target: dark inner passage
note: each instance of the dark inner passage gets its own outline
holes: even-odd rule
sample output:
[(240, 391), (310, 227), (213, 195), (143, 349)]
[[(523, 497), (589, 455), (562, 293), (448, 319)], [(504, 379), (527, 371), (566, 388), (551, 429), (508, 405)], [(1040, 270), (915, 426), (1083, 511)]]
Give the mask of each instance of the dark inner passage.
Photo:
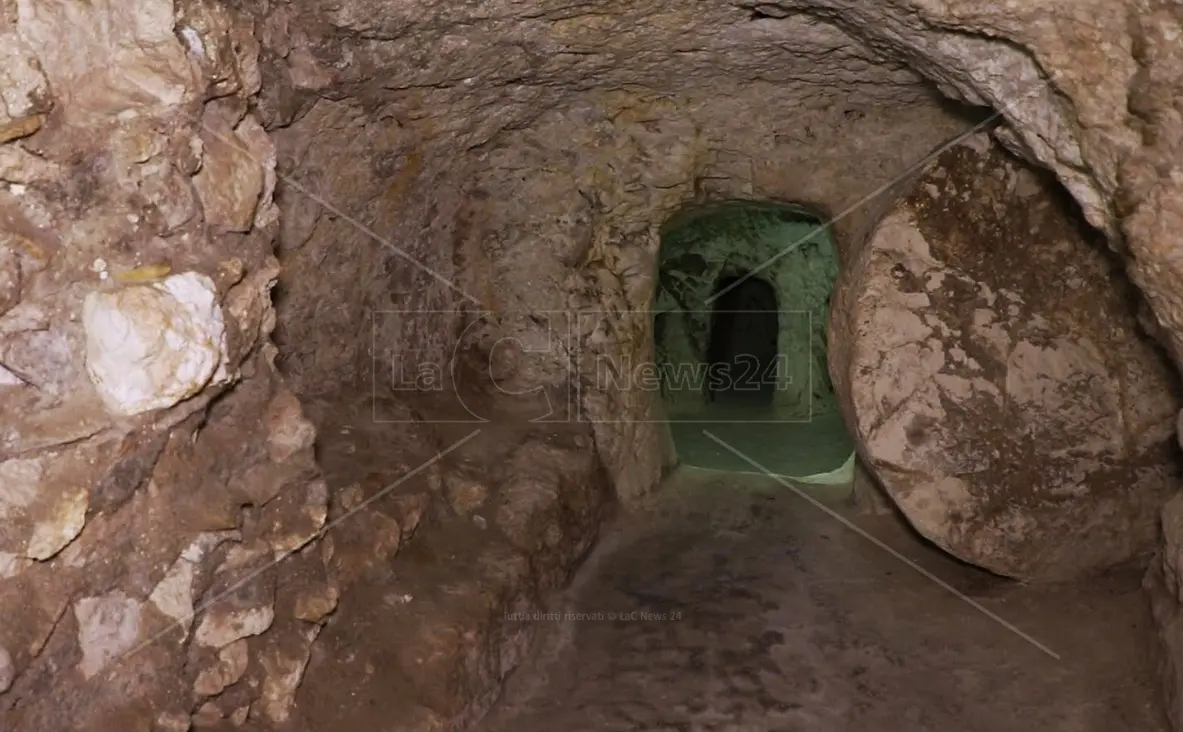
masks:
[[(715, 470), (752, 471), (751, 459), (776, 474), (812, 482), (849, 481), (846, 470), (853, 468), (853, 444), (846, 429), (835, 392), (828, 378), (828, 328), (831, 296), (839, 268), (837, 249), (828, 230), (814, 214), (797, 207), (748, 201), (732, 201), (682, 212), (663, 226), (653, 307), (654, 356), (659, 369), (661, 396), (679, 462)], [(743, 458), (719, 444), (721, 439), (743, 451)]]
[(777, 295), (774, 286), (764, 279), (746, 273), (721, 278), (716, 288), (707, 350), (708, 378), (705, 386), (707, 399), (712, 402), (749, 405), (772, 405), (776, 390), (778, 337)]

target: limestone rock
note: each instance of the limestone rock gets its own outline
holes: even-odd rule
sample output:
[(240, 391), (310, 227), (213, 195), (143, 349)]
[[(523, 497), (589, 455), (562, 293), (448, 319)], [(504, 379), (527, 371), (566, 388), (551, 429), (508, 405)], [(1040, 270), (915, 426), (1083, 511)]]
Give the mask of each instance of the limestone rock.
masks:
[(402, 536), (402, 542), (414, 535), (422, 520), (431, 505), (431, 497), (424, 493), (410, 493), (391, 497), (388, 502), (392, 505), (393, 517), (399, 525)]
[(291, 618), (310, 623), (319, 623), (336, 609), (340, 596), (336, 578), (329, 573), (325, 553), (325, 541), (318, 546), (314, 544), (285, 557), (277, 569), (280, 575), (277, 584), (276, 607), (277, 618), (286, 620), (288, 626), (304, 627), (303, 623), (292, 623)]
[(80, 395), (62, 402), (53, 407), (31, 414), (19, 423), (9, 423), (0, 434), (0, 456), (12, 457), (82, 441), (94, 437), (111, 424), (111, 418), (101, 400), (92, 395)]
[[(43, 235), (21, 256), (40, 271), (20, 279), (20, 302), (0, 318), (1, 379), (0, 460), (35, 460), (43, 471), (33, 504), (4, 504), (0, 572), (71, 576), (67, 562), (29, 565), (72, 533), (55, 529), (34, 553), (28, 537), (60, 501), (91, 482), (55, 478), (66, 444), (91, 438), (111, 424), (71, 407), (16, 404), (17, 394), (58, 401), (85, 383), (73, 314), (77, 295), (91, 285), (88, 262), (132, 257), (156, 247), (182, 271), (239, 257), (245, 273), (219, 357), (235, 362), (268, 334), (275, 321), (265, 281), (275, 159), (311, 195), (285, 190), (282, 289), (276, 335), (286, 376), (301, 395), (354, 386), (374, 344), (413, 363), (439, 364), (453, 355), (450, 324), (457, 307), (524, 313), (580, 311), (593, 326), (550, 343), (524, 366), (558, 393), (586, 376), (571, 369), (585, 345), (643, 361), (660, 227), (681, 205), (725, 198), (808, 201), (841, 216), (834, 229), (858, 271), (859, 245), (892, 197), (879, 195), (900, 173), (969, 123), (932, 102), (931, 91), (1002, 112), (998, 140), (1059, 176), (1093, 222), (1119, 244), (1169, 346), (1183, 355), (1183, 259), (1178, 256), (1180, 118), (1174, 105), (1180, 83), (1177, 8), (1100, 2), (967, 4), (817, 0), (752, 10), (724, 2), (592, 4), (582, 14), (526, 1), (488, 21), (488, 8), (381, 0), (288, 3), (279, 9), (213, 2), (14, 0), (0, 15), (0, 229), (8, 229), (10, 197)], [(1086, 328), (1088, 339), (1064, 332), (1056, 318), (1017, 322), (1034, 301), (1028, 287), (991, 287), (967, 324), (939, 302), (944, 289), (905, 292), (890, 278), (885, 292), (857, 292), (835, 309), (882, 315), (870, 325), (923, 333), (889, 351), (878, 376), (840, 365), (846, 381), (882, 390), (848, 414), (875, 444), (886, 481), (954, 552), (1028, 576), (1097, 564), (1099, 557), (1144, 549), (1165, 477), (1151, 454), (1163, 433), (1158, 417), (1158, 367)], [(625, 501), (642, 497), (662, 475), (660, 413), (635, 390), (579, 399), (571, 416), (594, 422), (595, 446), (553, 451), (539, 444), (505, 459), (517, 476), (488, 512), (535, 556), (482, 554), (474, 563), (511, 574), (506, 593), (556, 581), (590, 543), (609, 484)], [(238, 504), (209, 494), (261, 464), (266, 438), (246, 425), (264, 412), (219, 402), (201, 429), (178, 431), (194, 457), (159, 483), (164, 501), (181, 486), (193, 497), (170, 504), (179, 523), (236, 526)], [(492, 671), (448, 685), (447, 709), (396, 716), (414, 730), (454, 727), (451, 710), (476, 708), (500, 678)], [(1030, 418), (1016, 436), (1053, 443), (1052, 455), (994, 453), (996, 414), (955, 409), (998, 406), (998, 393), (1006, 407)], [(176, 563), (154, 591), (153, 605), (175, 619), (191, 616), (197, 567)], [(362, 523), (348, 530), (380, 532), (353, 556), (385, 564), (414, 524), (401, 517)], [(55, 726), (27, 722), (54, 699), (31, 697), (17, 722), (0, 710), (0, 727), (106, 729), (80, 713)], [(299, 493), (291, 527), (279, 511), (261, 556), (307, 533)], [(370, 315), (386, 307), (444, 314), (373, 331)], [(234, 724), (244, 701), (224, 699), (199, 711), (198, 724)], [(235, 496), (266, 495), (313, 480), (289, 476), (234, 489)], [(947, 417), (947, 426), (874, 421), (900, 412)], [(498, 656), (495, 627), (462, 653)], [(1030, 267), (1054, 285), (1067, 257)], [(921, 294), (937, 304), (940, 324), (916, 317)], [(266, 612), (270, 599), (252, 596), (227, 612)], [(972, 365), (998, 362), (1015, 378), (987, 377)], [(1004, 219), (1023, 220), (1023, 208), (995, 195)], [(61, 674), (61, 700), (91, 698)], [(913, 483), (899, 462), (948, 480)], [(1020, 552), (1046, 552), (1040, 566), (1012, 566)], [(129, 503), (118, 518), (138, 527), (144, 508)], [(957, 268), (942, 260), (916, 266), (926, 276)], [(126, 587), (149, 583), (138, 571), (112, 578)], [(974, 221), (958, 198), (946, 198), (953, 217)], [(1021, 490), (978, 494), (1015, 477)], [(151, 412), (192, 394), (179, 386)], [(882, 391), (920, 394), (901, 407)], [(1125, 383), (1114, 387), (1115, 359), (1126, 361)], [(153, 707), (120, 683), (129, 706)], [(141, 371), (114, 362), (109, 380)], [(239, 631), (206, 629), (220, 643)], [(203, 623), (235, 625), (210, 611)], [(1067, 228), (1030, 237), (1057, 241)], [(157, 397), (153, 381), (136, 402)], [(998, 467), (1035, 466), (1018, 476)], [(160, 534), (176, 528), (164, 511)], [(203, 120), (189, 118), (208, 99)]]
[(508, 481), (500, 487), (502, 502), (496, 515), (496, 524), (517, 548), (528, 552), (536, 552), (549, 543), (556, 549), (562, 531), (557, 523), (557, 504), (559, 496), (558, 481), (548, 482), (527, 478), (517, 478)]
[(0, 387), (18, 387), (25, 386), (26, 382), (4, 366), (0, 364)]
[(207, 701), (198, 708), (191, 718), (191, 723), (192, 727), (198, 730), (210, 728), (216, 725), (224, 719), (224, 714), (217, 704), (211, 701)]
[(273, 648), (262, 656), (262, 664), (266, 671), (259, 705), (265, 717), (275, 724), (285, 724), (290, 718), (292, 704), (308, 663), (311, 645), (321, 630), (319, 625), (307, 627), (295, 647), (287, 649)]
[(95, 478), (95, 467), (90, 461), (101, 460), (100, 454), (83, 446), (59, 456), (57, 461), (51, 461), (44, 457), (11, 459), (0, 463), (0, 550), (14, 553), (35, 560), (49, 560), (78, 536), (85, 524), (89, 500), (89, 488), (85, 481)]
[(552, 586), (564, 580), (565, 568), (574, 564), (591, 545), (596, 518), (603, 508), (605, 495), (593, 456), (564, 445), (531, 440), (518, 447), (511, 458), (507, 479), (498, 487), (498, 502), (493, 520), (516, 549), (534, 558), (541, 576), (539, 580), (543, 586)]
[[(28, 129), (28, 121), (36, 119), (38, 112), (48, 111), (49, 103), (48, 86), (40, 65), (31, 49), (18, 34), (3, 28), (0, 32), (0, 101), (0, 128), (13, 130)], [(13, 132), (11, 136), (0, 134), (0, 144), (24, 135)], [(37, 129), (35, 125), (27, 134)]]
[(9, 519), (9, 511), (15, 508), (23, 508), (31, 503), (40, 486), (43, 473), (42, 461), (37, 459), (13, 459), (0, 464), (0, 485), (4, 486), (3, 492), (0, 496), (0, 518)]
[(44, 3), (19, 3), (17, 29), (25, 45), (36, 49), (43, 70), (57, 97), (70, 100), (64, 110), (73, 124), (98, 124), (121, 116), (130, 117), (169, 108), (184, 101), (191, 75), (182, 47), (172, 33), (173, 3), (155, 0), (116, 9), (58, 0)]
[(78, 623), (78, 641), (83, 656), (78, 668), (85, 678), (91, 678), (132, 649), (140, 638), (142, 605), (118, 590), (103, 596), (84, 598), (75, 603), (74, 610)]
[(86, 367), (93, 383), (110, 410), (123, 416), (167, 408), (196, 394), (224, 369), (225, 327), (221, 311), (216, 301), (214, 283), (205, 275), (189, 272), (171, 276), (160, 282), (147, 285), (134, 285), (110, 292), (94, 292), (85, 299), (83, 317), (87, 337)]
[(89, 509), (94, 513), (110, 515), (131, 500), (138, 490), (147, 483), (168, 441), (168, 434), (135, 431), (125, 437), (116, 445), (112, 446), (114, 459), (106, 473), (90, 488)]
[(0, 245), (0, 317), (17, 304), (20, 298), (21, 288), (21, 273), (19, 260), (15, 252), (7, 246)]
[(328, 517), (328, 488), (322, 479), (311, 482), (301, 490), (297, 485), (290, 487), (267, 504), (262, 519), (263, 527), (262, 536), (270, 544), (277, 560), (301, 548), (318, 535)]
[(1159, 654), (1162, 688), (1165, 697), (1167, 714), (1177, 730), (1183, 728), (1183, 691), (1178, 682), (1183, 675), (1183, 496), (1176, 496), (1166, 503), (1162, 512), (1163, 548), (1152, 564), (1143, 583), (1150, 596), (1153, 615), (1158, 631)]
[(249, 95), (258, 91), (257, 64), (258, 43), (249, 31), (236, 24), (228, 8), (218, 4), (201, 2), (188, 4), (179, 8), (177, 20), (178, 34), (186, 45), (190, 56), (205, 72), (219, 97), (238, 91)]
[(338, 589), (331, 584), (325, 583), (301, 593), (296, 598), (294, 613), (296, 618), (308, 622), (318, 622), (322, 620), (336, 609), (339, 599)]
[(194, 693), (203, 696), (215, 696), (223, 691), (227, 687), (238, 682), (245, 672), (249, 661), (248, 650), (248, 642), (241, 638), (221, 648), (218, 653), (216, 663), (202, 671), (195, 680)]
[(225, 309), (236, 322), (241, 335), (239, 349), (244, 353), (269, 336), (275, 327), (275, 319), (271, 303), (271, 291), (276, 282), (279, 269), (278, 261), (269, 258), (262, 267), (247, 275), (233, 286), (227, 294), (225, 301)]
[(182, 230), (184, 225), (194, 220), (198, 210), (198, 202), (189, 178), (184, 175), (165, 158), (158, 158), (137, 166), (135, 178), (140, 186), (161, 191), (144, 214), (154, 222), (154, 231), (161, 236), (171, 236)]
[(316, 437), (316, 427), (304, 416), (298, 398), (289, 391), (283, 391), (274, 398), (269, 406), (266, 417), (268, 454), (272, 461), (279, 463), (287, 461), (292, 455), (312, 447)]
[[(274, 154), (269, 138), (253, 118), (248, 116), (234, 129), (229, 126), (221, 113), (213, 109), (207, 116), (202, 138), (205, 150), (202, 168), (194, 178), (194, 184), (201, 201), (207, 223), (217, 231), (246, 232), (252, 227), (265, 186), (273, 187), (273, 173), (269, 175), (263, 164), (267, 161), (274, 165)], [(266, 220), (271, 216), (260, 213)]]
[(2, 694), (10, 688), (15, 679), (15, 669), (11, 655), (8, 650), (0, 645), (0, 694)]
[(332, 565), (334, 574), (344, 588), (370, 568), (390, 561), (398, 552), (403, 542), (405, 535), (398, 521), (381, 512), (362, 511), (350, 517), (346, 536), (337, 536), (333, 544)]
[[(284, 214), (280, 219), (279, 247), (284, 251), (293, 251), (304, 245), (313, 236), (317, 223), (324, 214), (324, 210), (317, 206), (298, 206), (285, 209)], [(283, 196), (301, 198), (302, 194), (288, 185), (281, 183), (278, 189), (278, 196)]]
[[(278, 222), (279, 210), (273, 199), (277, 181), (276, 169), (277, 157), (276, 148), (271, 136), (253, 115), (248, 115), (238, 127), (235, 132), (251, 155), (253, 160), (262, 168), (263, 180), (252, 224), (255, 229), (265, 229)], [(247, 80), (247, 84), (254, 85), (257, 91), (259, 81), (257, 67), (251, 75), (255, 78)], [(257, 44), (252, 34), (248, 33), (241, 34), (250, 42)]]
[(184, 630), (182, 641), (188, 638), (189, 629), (194, 617), (195, 609), (194, 584), (201, 563), (208, 553), (224, 542), (239, 539), (239, 534), (235, 531), (200, 534), (177, 558), (149, 595), (149, 599), (157, 610), (178, 623)]
[(50, 312), (45, 306), (28, 302), (22, 302), (0, 317), (0, 335), (10, 335), (23, 332), (49, 329), (51, 322)]
[(980, 137), (943, 153), (872, 235), (854, 286), (862, 293), (853, 311), (852, 361), (846, 365), (859, 441), (886, 490), (918, 531), (959, 558), (1001, 574), (1029, 579), (1062, 579), (1105, 568), (1154, 547), (1158, 509), (1177, 478), (1170, 453), (1179, 393), (1156, 350), (1137, 333), (1136, 310), (1101, 243), (1079, 236), (1080, 224), (1039, 177), (1021, 168)]
[(193, 585), (196, 573), (195, 564), (179, 557), (163, 579), (156, 585), (149, 597), (154, 606), (162, 613), (176, 621), (185, 630), (184, 637), (188, 638), (188, 630), (194, 614)]
[(466, 516), (480, 508), (486, 501), (489, 491), (487, 485), (476, 477), (463, 472), (451, 471), (444, 474), (443, 485), (445, 494), (451, 506), (459, 515)]
[(0, 552), (0, 579), (10, 579), (17, 576), (33, 564), (33, 560), (26, 558), (14, 553), (8, 552)]
[(275, 619), (275, 575), (267, 571), (273, 562), (273, 556), (266, 544), (255, 542), (249, 545), (232, 545), (223, 563), (215, 570), (215, 581), (207, 592), (206, 608), (194, 634), (194, 640), (199, 646), (220, 649), (240, 639), (258, 635), (268, 630)]
[(64, 494), (55, 503), (51, 514), (47, 520), (39, 521), (35, 525), (26, 550), (29, 557), (38, 560), (46, 560), (51, 558), (72, 541), (82, 530), (85, 524), (88, 505), (88, 497), (84, 489), (77, 488)]
[(240, 474), (233, 476), (228, 483), (229, 488), (237, 495), (258, 505), (266, 505), (284, 492), (290, 490), (299, 491), (316, 477), (315, 467), (311, 464), (311, 460), (294, 460), (281, 464), (264, 461), (257, 464)]
[(0, 144), (32, 135), (40, 129), (44, 121), (41, 115), (34, 115), (0, 125)]
[(206, 612), (195, 634), (195, 639), (200, 645), (213, 648), (221, 648), (242, 638), (257, 635), (267, 630), (274, 619), (274, 609), (269, 605), (238, 608), (215, 607)]
[(77, 343), (78, 339), (73, 328), (55, 324), (43, 330), (27, 330), (5, 337), (0, 337), (0, 359), (8, 369), (23, 381), (33, 385), (46, 394), (65, 396), (82, 376), (74, 355), (78, 350)]
[(191, 725), (190, 715), (185, 712), (163, 712), (157, 716), (153, 724), (152, 732), (189, 732)]

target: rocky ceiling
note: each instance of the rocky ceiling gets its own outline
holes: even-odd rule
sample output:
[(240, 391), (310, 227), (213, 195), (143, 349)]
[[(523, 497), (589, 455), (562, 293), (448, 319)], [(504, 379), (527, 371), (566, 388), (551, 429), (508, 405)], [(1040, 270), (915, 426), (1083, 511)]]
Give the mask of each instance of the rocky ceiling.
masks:
[[(611, 500), (637, 502), (655, 487), (671, 460), (658, 406), (645, 394), (579, 388), (597, 358), (646, 358), (652, 350), (649, 312), (661, 224), (691, 203), (740, 198), (799, 203), (835, 217), (834, 235), (844, 257), (831, 332), (873, 321), (864, 275), (892, 268), (865, 244), (927, 154), (997, 110), (996, 140), (1056, 177), (1119, 256), (1146, 303), (1140, 318), (1179, 366), (1183, 361), (1183, 174), (1183, 54), (1179, 10), (1172, 2), (953, 3), (931, 1), (476, 3), (0, 0), (0, 618), (0, 727), (22, 731), (75, 728), (279, 727), (317, 710), (294, 703), (305, 668), (314, 680), (349, 672), (333, 662), (362, 647), (382, 663), (406, 666), (406, 684), (388, 691), (414, 730), (477, 720), (531, 641), (490, 627), (504, 609), (536, 608), (583, 557)], [(525, 347), (501, 361), (497, 408), (537, 389), (566, 399), (566, 428), (544, 438), (520, 425), (501, 427), (472, 455), (421, 406), (377, 390), (375, 376), (392, 363), (438, 364), (463, 351), (489, 360), (488, 344), (510, 334)], [(1158, 479), (1106, 540), (1126, 554), (1162, 545), (1151, 574), (1172, 716), (1180, 722), (1174, 660), (1183, 656), (1177, 622), (1182, 508), (1170, 501), (1159, 533), (1153, 519), (1172, 484)], [(458, 592), (420, 605), (348, 600), (390, 595), (382, 569), (417, 531), (450, 536), (462, 518), (466, 538), (444, 568), (485, 573), (497, 602)], [(992, 552), (997, 566), (1018, 576), (1035, 571), (1008, 549), (1009, 525), (969, 542), (938, 519), (928, 533), (963, 552)], [(325, 527), (380, 495), (385, 485), (399, 491), (344, 533)], [(856, 348), (836, 349), (830, 363), (837, 390), (850, 392)], [(1067, 532), (1051, 562), (1070, 566), (1092, 531)], [(426, 573), (409, 596), (477, 584)], [(910, 494), (911, 506), (931, 519), (949, 506), (948, 496)], [(1117, 484), (1107, 484), (1117, 514), (1129, 508)], [(330, 703), (318, 713), (338, 724), (343, 710)], [(489, 651), (473, 654), (464, 627)], [(1084, 503), (1054, 518), (1071, 524)]]
[[(268, 15), (262, 42), (287, 58), (295, 85), (379, 99), (413, 91), (414, 116), (433, 117), (432, 108), (467, 112), (447, 115), (444, 128), (470, 147), (577, 93), (635, 85), (662, 92), (722, 96), (773, 87), (796, 105), (908, 103), (926, 96), (922, 81), (932, 83), (945, 96), (971, 105), (999, 110), (1014, 125), (1011, 134), (1041, 162), (1055, 166), (1098, 226), (1111, 218), (1097, 208), (1102, 195), (1115, 189), (1119, 154), (1138, 143), (1127, 102), (1139, 55), (1149, 51), (1157, 34), (1149, 20), (1127, 22), (1127, 11), (1121, 6), (977, 7), (918, 2), (865, 5), (856, 2), (635, 4), (621, 2), (572, 7), (559, 3), (508, 3), (498, 6), (441, 8), (428, 4), (349, 3), (325, 9), (282, 4)], [(1129, 28), (1129, 34), (1113, 34), (1113, 28)]]

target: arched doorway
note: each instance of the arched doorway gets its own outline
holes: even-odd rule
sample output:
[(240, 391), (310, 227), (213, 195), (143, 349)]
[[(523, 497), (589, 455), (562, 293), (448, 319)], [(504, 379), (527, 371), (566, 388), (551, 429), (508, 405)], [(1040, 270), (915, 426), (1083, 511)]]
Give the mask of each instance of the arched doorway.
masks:
[[(821, 219), (805, 211), (781, 205), (736, 202), (683, 212), (663, 227), (654, 305), (654, 350), (663, 406), (680, 463), (729, 471), (751, 471), (751, 459), (770, 472), (808, 482), (847, 481), (853, 465), (853, 445), (828, 376), (828, 313), (838, 266), (836, 247)], [(742, 457), (720, 446), (707, 432), (743, 453)]]
[(773, 403), (776, 387), (779, 322), (775, 287), (765, 279), (746, 272), (722, 277), (716, 285), (707, 352), (708, 376), (705, 386), (707, 401), (735, 405), (769, 406)]

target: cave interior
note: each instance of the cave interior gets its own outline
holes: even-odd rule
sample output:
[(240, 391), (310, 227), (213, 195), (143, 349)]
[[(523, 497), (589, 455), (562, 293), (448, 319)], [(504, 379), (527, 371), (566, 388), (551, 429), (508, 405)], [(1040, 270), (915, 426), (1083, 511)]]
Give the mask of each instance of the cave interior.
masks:
[(358, 728), (404, 732), (936, 729), (1183, 732), (1183, 504), (1179, 439), (1183, 322), (1177, 224), (1183, 217), (1180, 20), (1176, 3), (915, 3), (908, 0), (587, 4), (398, 1), (21, 0), (0, 5), (0, 657), (0, 729), (303, 732)]

